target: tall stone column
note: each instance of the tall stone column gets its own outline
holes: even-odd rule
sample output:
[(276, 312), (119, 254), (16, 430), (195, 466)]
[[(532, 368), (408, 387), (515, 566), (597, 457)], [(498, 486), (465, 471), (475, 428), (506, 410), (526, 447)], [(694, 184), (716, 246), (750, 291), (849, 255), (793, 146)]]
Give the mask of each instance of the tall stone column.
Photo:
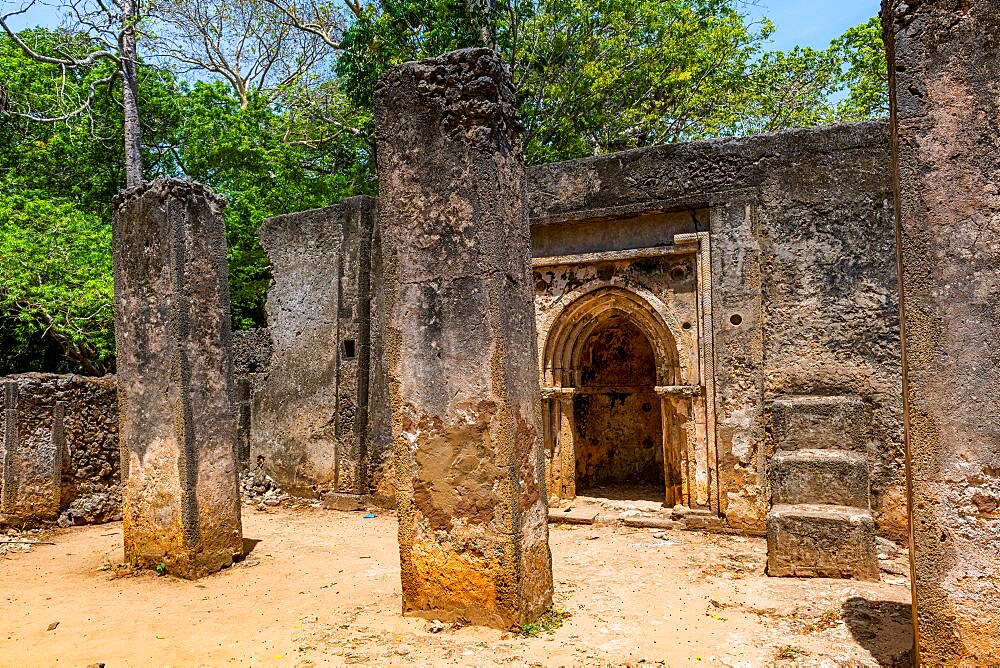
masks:
[(901, 278), (904, 389), (917, 652), (922, 665), (985, 665), (1000, 662), (1000, 329), (1000, 58), (1000, 15), (995, 0), (894, 0), (883, 3), (891, 82), (893, 138)]
[(126, 561), (145, 567), (165, 565), (169, 573), (194, 579), (226, 567), (243, 551), (236, 457), (236, 418), (233, 405), (230, 315), (222, 200), (202, 186), (173, 180), (163, 180), (124, 192), (116, 200), (114, 231), (115, 312), (122, 457), (124, 540)]
[(548, 537), (538, 373), (523, 160), (516, 132), (512, 88), (499, 57), (487, 49), (469, 49), (393, 68), (380, 82), (375, 95), (380, 185), (379, 210), (383, 249), (387, 319), (385, 341), (399, 498), (399, 531), (404, 612), (445, 619), (463, 617), (475, 623), (504, 628), (534, 620), (551, 605), (552, 585)]

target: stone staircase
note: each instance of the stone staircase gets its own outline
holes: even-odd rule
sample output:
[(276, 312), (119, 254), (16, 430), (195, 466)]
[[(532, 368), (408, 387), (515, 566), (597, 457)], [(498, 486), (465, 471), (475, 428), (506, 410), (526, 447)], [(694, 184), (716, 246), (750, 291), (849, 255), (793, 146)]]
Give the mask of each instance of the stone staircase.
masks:
[(776, 399), (772, 404), (772, 428), (776, 450), (768, 466), (773, 503), (766, 519), (768, 550), (768, 575), (775, 576), (850, 578), (878, 581), (879, 571), (875, 541), (875, 527), (870, 507), (867, 437), (869, 420), (864, 402), (856, 396), (797, 396)]

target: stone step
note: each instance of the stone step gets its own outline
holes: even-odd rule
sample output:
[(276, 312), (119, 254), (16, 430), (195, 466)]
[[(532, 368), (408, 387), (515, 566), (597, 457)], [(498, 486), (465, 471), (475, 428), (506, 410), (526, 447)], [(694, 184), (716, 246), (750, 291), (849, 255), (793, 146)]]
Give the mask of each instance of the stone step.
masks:
[(863, 580), (879, 580), (879, 570), (875, 541), (875, 523), (869, 510), (842, 506), (800, 504), (773, 506), (766, 518), (768, 553), (767, 574), (773, 576), (852, 578)]
[(586, 508), (550, 509), (548, 513), (548, 519), (549, 523), (562, 524), (587, 525), (594, 524), (601, 512), (601, 508), (585, 507)]
[(805, 449), (792, 451), (778, 451), (772, 458), (769, 470), (773, 505), (809, 504), (826, 504), (869, 509), (869, 471), (867, 457), (864, 453), (836, 450), (822, 450)]
[(839, 449), (866, 452), (870, 428), (870, 415), (864, 402), (859, 396), (786, 396), (775, 399), (771, 406), (772, 433), (777, 450), (807, 449)]
[(374, 503), (371, 495), (364, 495), (330, 492), (322, 496), (322, 504), (324, 508), (348, 512), (363, 510)]

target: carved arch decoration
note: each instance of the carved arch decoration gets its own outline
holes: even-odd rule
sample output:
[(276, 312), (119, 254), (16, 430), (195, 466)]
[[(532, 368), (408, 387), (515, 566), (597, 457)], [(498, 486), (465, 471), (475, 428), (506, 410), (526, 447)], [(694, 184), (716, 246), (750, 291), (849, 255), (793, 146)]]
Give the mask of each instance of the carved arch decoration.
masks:
[(581, 358), (584, 346), (590, 334), (614, 315), (623, 315), (638, 327), (646, 336), (653, 349), (656, 362), (656, 384), (662, 386), (671, 386), (698, 382), (696, 378), (691, 378), (685, 355), (679, 354), (678, 340), (665, 317), (666, 307), (651, 295), (642, 295), (635, 291), (616, 286), (604, 285), (574, 296), (573, 300), (553, 318), (541, 356), (544, 382), (546, 386), (570, 388), (580, 386)]

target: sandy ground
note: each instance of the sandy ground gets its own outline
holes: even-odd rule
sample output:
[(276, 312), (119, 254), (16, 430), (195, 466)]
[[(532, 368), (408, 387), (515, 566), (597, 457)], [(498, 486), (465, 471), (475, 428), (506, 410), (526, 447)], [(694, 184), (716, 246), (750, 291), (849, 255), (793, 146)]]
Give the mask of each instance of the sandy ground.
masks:
[(401, 617), (395, 518), (388, 514), (365, 520), (361, 514), (308, 508), (244, 508), (244, 534), (256, 543), (245, 562), (197, 583), (115, 568), (122, 557), (121, 524), (59, 530), (45, 538), (56, 543), (0, 555), (0, 664), (7, 666), (57, 665), (158, 666), (224, 665), (285, 666), (344, 665), (605, 666), (609, 665), (730, 666), (840, 666), (901, 665), (912, 642), (908, 585), (904, 578), (883, 574), (883, 583), (766, 578), (763, 574), (766, 548), (763, 539), (689, 532), (658, 532), (609, 526), (551, 527), (557, 607), (572, 614), (553, 634), (530, 639), (495, 630), (465, 627), (432, 631), (430, 621)]

